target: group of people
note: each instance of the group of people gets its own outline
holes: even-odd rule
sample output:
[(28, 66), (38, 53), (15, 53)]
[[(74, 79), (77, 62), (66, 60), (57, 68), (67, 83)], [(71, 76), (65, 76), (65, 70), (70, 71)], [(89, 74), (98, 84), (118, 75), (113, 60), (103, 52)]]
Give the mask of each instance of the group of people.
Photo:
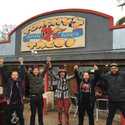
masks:
[[(113, 119), (115, 114), (118, 109), (122, 112), (123, 116), (125, 116), (125, 73), (120, 71), (119, 70), (118, 66), (116, 63), (112, 63), (111, 66), (110, 71), (105, 74), (101, 72), (97, 65), (94, 65), (94, 75), (95, 76), (91, 77), (88, 71), (80, 72), (79, 69), (78, 65), (74, 65), (74, 72), (72, 75), (68, 75), (66, 70), (64, 66), (60, 66), (57, 74), (54, 73), (51, 61), (51, 58), (49, 57), (46, 62), (45, 66), (42, 72), (40, 70), (39, 66), (35, 65), (34, 65), (30, 71), (26, 71), (23, 58), (19, 58), (19, 68), (20, 69), (11, 71), (11, 74), (8, 76), (5, 69), (4, 68), (4, 59), (0, 57), (0, 74), (2, 82), (5, 83), (5, 94), (7, 102), (7, 103), (11, 108), (10, 113), (12, 113), (12, 111), (16, 111), (17, 115), (19, 118), (19, 123), (20, 125), (24, 125), (23, 108), (23, 103), (24, 105), (23, 99), (25, 98), (23, 85), (25, 80), (25, 76), (23, 75), (27, 74), (29, 80), (30, 102), (30, 107), (31, 112), (30, 121), (30, 125), (35, 125), (35, 117), (37, 110), (38, 112), (38, 119), (39, 125), (44, 125), (43, 120), (43, 104), (44, 82), (44, 76), (47, 71), (48, 71), (50, 76), (55, 80), (57, 81), (55, 93), (56, 102), (56, 106), (58, 113), (58, 125), (63, 125), (63, 121), (62, 116), (64, 111), (64, 125), (69, 125), (69, 115), (70, 99), (69, 84), (69, 80), (75, 78), (77, 82), (78, 90), (77, 96), (78, 102), (78, 125), (83, 125), (85, 113), (86, 111), (89, 119), (89, 125), (94, 125), (94, 106), (96, 99), (96, 97), (100, 97), (102, 96), (104, 92), (104, 87), (107, 95), (108, 95), (109, 103), (109, 110), (106, 125), (112, 125)], [(10, 122), (6, 125), (12, 125), (11, 120), (7, 120)]]

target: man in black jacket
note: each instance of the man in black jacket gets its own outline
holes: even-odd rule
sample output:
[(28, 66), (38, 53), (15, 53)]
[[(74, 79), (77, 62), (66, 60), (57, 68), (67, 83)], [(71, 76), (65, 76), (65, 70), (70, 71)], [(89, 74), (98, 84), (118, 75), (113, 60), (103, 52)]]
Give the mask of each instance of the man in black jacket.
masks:
[[(1, 62), (0, 60), (0, 67), (2, 75), (3, 80), (6, 81), (5, 91), (5, 95), (7, 100), (7, 102), (9, 109), (9, 113), (8, 111), (7, 115), (9, 118), (9, 120), (7, 120), (7, 125), (14, 124), (16, 123), (15, 118), (20, 117), (19, 118), (19, 123), (20, 125), (24, 125), (23, 109), (23, 101), (24, 93), (22, 83), (23, 85), (24, 76), (23, 72), (23, 68), (21, 64), (21, 63), (20, 61), (19, 71), (17, 70), (12, 71), (10, 76), (8, 73), (7, 74), (4, 68), (4, 58)], [(14, 112), (14, 116), (13, 114)], [(12, 118), (11, 116), (12, 114)], [(17, 114), (17, 117), (16, 116)]]
[[(14, 119), (18, 117), (19, 117), (19, 123), (20, 125), (24, 125), (23, 109), (23, 100), (24, 94), (23, 92), (22, 81), (19, 77), (19, 75), (17, 71), (12, 71), (11, 78), (8, 80), (6, 92), (7, 104), (9, 104), (10, 108), (10, 113), (11, 113), (10, 115), (12, 116), (10, 120), (12, 124), (15, 124), (17, 119)], [(16, 113), (15, 115), (14, 117), (14, 113)], [(17, 114), (17, 117), (16, 116)]]
[(101, 76), (100, 70), (99, 72), (97, 65), (96, 68), (96, 75), (97, 79), (101, 79), (101, 80), (105, 81), (105, 85), (107, 89), (106, 89), (109, 99), (109, 111), (107, 119), (106, 125), (112, 125), (113, 120), (114, 116), (115, 115), (117, 110), (120, 110), (124, 115), (125, 111), (125, 73), (120, 71), (119, 70), (118, 65), (116, 63), (112, 63), (111, 66), (111, 71), (106, 74), (102, 75)]

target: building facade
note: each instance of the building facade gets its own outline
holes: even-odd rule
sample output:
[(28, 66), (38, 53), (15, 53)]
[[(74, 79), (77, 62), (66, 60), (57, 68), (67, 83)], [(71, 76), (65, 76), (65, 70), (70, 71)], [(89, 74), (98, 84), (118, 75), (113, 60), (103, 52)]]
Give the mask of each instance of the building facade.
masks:
[(11, 63), (16, 63), (18, 57), (23, 57), (26, 63), (28, 64), (32, 62), (36, 62), (37, 63), (41, 62), (45, 62), (47, 56), (51, 56), (54, 63), (56, 64), (65, 63), (69, 63), (73, 64), (74, 63), (92, 65), (93, 63), (102, 64), (107, 64), (113, 61), (117, 62), (121, 64), (125, 64), (125, 58), (124, 54), (125, 46), (124, 39), (125, 27), (124, 25), (120, 26), (113, 26), (113, 17), (109, 15), (91, 10), (81, 9), (66, 9), (64, 10), (58, 10), (45, 13), (35, 16), (29, 19), (18, 26), (10, 33), (7, 41), (0, 42), (0, 55), (5, 57), (6, 62)]

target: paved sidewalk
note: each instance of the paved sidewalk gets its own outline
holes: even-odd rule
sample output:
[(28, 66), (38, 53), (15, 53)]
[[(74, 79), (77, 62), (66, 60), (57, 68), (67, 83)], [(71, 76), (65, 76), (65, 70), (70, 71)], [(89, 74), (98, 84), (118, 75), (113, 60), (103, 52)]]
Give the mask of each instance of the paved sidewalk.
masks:
[[(48, 112), (48, 113), (44, 115), (44, 124), (47, 125), (57, 125), (57, 112)], [(26, 106), (24, 112), (25, 110), (24, 114), (25, 118), (25, 122), (26, 124), (24, 125), (31, 125), (29, 124), (30, 114), (30, 110), (29, 106)], [(105, 114), (101, 114), (100, 118), (99, 116), (99, 120), (97, 123), (95, 120), (95, 125), (105, 125), (106, 114), (104, 113)], [(70, 117), (70, 125), (78, 125), (78, 121), (76, 120), (78, 120), (76, 116), (76, 118), (73, 117), (73, 114), (71, 114)], [(88, 125), (88, 121), (86, 116), (85, 118), (85, 124), (83, 125)], [(121, 124), (117, 121), (115, 121), (113, 125), (119, 125)], [(36, 116), (36, 124), (34, 125), (38, 125), (37, 118)], [(116, 119), (120, 120), (117, 118), (116, 118)]]

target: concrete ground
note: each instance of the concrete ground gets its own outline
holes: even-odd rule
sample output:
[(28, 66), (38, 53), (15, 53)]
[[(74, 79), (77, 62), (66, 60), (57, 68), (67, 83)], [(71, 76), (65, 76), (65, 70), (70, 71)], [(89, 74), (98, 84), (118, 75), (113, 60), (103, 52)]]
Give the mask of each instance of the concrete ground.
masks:
[[(48, 112), (44, 114), (44, 125), (57, 125), (57, 112), (53, 111), (54, 112), (50, 111), (52, 112)], [(95, 121), (95, 125), (105, 125), (105, 124), (107, 113), (103, 112), (104, 113), (100, 113), (99, 118), (99, 120), (97, 121)], [(25, 105), (25, 111), (24, 109), (25, 113), (24, 111), (25, 121), (25, 125), (31, 125), (29, 124), (30, 114), (30, 108), (28, 104), (26, 107)], [(74, 118), (73, 113), (71, 113), (70, 116), (70, 125), (78, 125), (78, 120), (77, 116), (75, 117)], [(113, 125), (120, 125), (119, 120), (119, 116), (116, 116), (114, 121)], [(86, 116), (85, 118), (85, 123), (84, 121), (85, 124), (83, 125), (88, 125), (88, 121)], [(36, 121), (35, 125), (38, 125), (38, 121), (36, 116)]]

